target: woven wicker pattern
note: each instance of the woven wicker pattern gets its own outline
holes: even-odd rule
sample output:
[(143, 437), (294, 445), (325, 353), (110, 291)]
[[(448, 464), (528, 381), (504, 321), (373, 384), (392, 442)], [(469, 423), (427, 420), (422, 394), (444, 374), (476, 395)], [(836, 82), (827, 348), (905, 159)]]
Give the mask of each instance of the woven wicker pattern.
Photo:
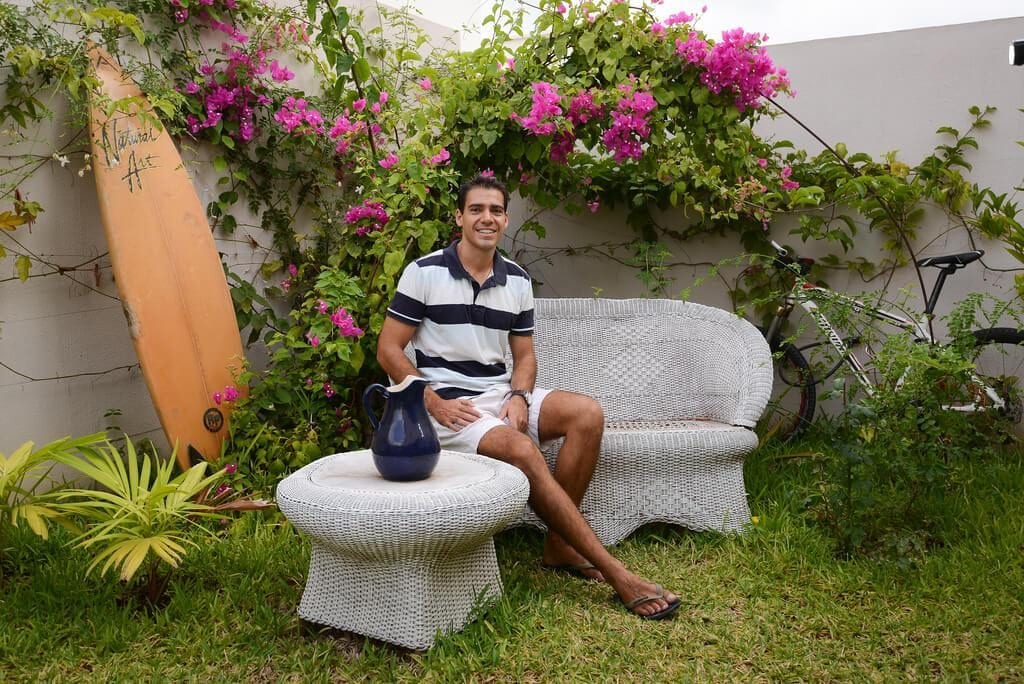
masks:
[[(538, 386), (581, 392), (597, 399), (604, 409), (607, 425), (597, 469), (581, 509), (603, 543), (615, 544), (645, 522), (670, 522), (698, 530), (737, 531), (750, 520), (742, 472), (743, 458), (758, 444), (752, 430), (770, 398), (773, 377), (770, 351), (762, 335), (748, 322), (728, 312), (701, 305), (669, 300), (537, 299), (535, 345), (538, 361)], [(544, 451), (550, 466), (561, 443), (557, 441)], [(528, 511), (521, 522), (544, 526)]]
[(309, 575), (299, 608), (299, 616), (309, 621), (363, 634), (408, 648), (425, 649), (432, 645), (437, 634), (458, 630), (465, 625), (474, 608), (499, 598), (502, 589), (492, 536), (520, 516), (529, 494), (527, 478), (516, 468), (482, 456), (443, 451), (438, 465), (431, 477), (420, 482), (400, 483), (385, 481), (376, 473), (369, 450), (327, 456), (293, 473), (277, 486), (278, 507), (298, 529), (310, 535), (313, 544)]

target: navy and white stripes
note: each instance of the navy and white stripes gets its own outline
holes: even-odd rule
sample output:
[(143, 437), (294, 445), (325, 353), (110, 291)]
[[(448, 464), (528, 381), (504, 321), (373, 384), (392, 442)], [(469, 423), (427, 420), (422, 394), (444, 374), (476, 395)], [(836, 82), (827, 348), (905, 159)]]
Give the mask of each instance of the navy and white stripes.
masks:
[(509, 335), (532, 335), (534, 322), (532, 286), (528, 273), (515, 263), (496, 253), (492, 275), (481, 285), (477, 284), (464, 269), (458, 257), (455, 243), (447, 248), (427, 255), (409, 264), (401, 277), (387, 315), (398, 321), (418, 328), (412, 339), (417, 368), (439, 393), (448, 397), (482, 392), (496, 384), (509, 382), (512, 370), (504, 365)]

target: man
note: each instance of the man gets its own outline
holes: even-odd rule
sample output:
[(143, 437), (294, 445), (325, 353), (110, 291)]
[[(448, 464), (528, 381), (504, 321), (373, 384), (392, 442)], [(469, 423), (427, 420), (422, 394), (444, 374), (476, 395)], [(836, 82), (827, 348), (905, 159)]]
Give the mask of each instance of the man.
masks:
[[(678, 597), (630, 572), (605, 549), (577, 509), (590, 482), (599, 451), (604, 421), (602, 410), (595, 400), (575, 393), (534, 389), (537, 365), (533, 345), (533, 299), (530, 278), (522, 268), (497, 253), (498, 244), (507, 226), (508, 190), (494, 177), (479, 175), (460, 187), (456, 220), (463, 238), (445, 249), (413, 261), (403, 273), (379, 337), (377, 357), (383, 369), (397, 381), (409, 375), (420, 375), (431, 382), (424, 399), (444, 449), (482, 454), (512, 464), (526, 473), (530, 484), (530, 504), (550, 529), (542, 555), (545, 566), (610, 584), (625, 607), (646, 620), (666, 618), (680, 605)], [(560, 437), (566, 437), (552, 475), (537, 444)], [(405, 356), (404, 349), (411, 340), (416, 353), (416, 367)], [(510, 372), (504, 363), (506, 348), (510, 348), (514, 366)]]

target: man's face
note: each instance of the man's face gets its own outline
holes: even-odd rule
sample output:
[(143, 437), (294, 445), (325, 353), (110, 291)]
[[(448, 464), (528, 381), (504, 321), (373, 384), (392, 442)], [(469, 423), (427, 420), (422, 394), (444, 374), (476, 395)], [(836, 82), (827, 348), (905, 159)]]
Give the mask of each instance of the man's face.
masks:
[(474, 187), (467, 193), (464, 211), (456, 211), (456, 223), (462, 230), (463, 239), (475, 249), (486, 250), (495, 250), (509, 222), (504, 208), (503, 193), (498, 189)]

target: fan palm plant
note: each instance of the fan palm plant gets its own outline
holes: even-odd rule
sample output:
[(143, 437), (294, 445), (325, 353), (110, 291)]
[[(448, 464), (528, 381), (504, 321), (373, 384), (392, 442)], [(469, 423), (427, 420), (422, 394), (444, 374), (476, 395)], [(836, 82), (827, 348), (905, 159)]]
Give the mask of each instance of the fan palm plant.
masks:
[(50, 442), (38, 449), (34, 449), (34, 443), (30, 441), (23, 444), (8, 455), (0, 452), (0, 555), (4, 547), (3, 539), (9, 525), (16, 526), (23, 521), (31, 531), (45, 539), (49, 534), (49, 522), (62, 520), (62, 512), (57, 502), (58, 491), (53, 488), (57, 484), (51, 476), (52, 469), (56, 461), (65, 461), (81, 451), (91, 449), (106, 439), (105, 433), (97, 433), (77, 438), (66, 437)]
[(90, 550), (95, 554), (86, 572), (99, 568), (101, 576), (115, 570), (123, 581), (130, 582), (143, 568), (145, 597), (153, 604), (162, 596), (173, 569), (178, 567), (190, 547), (198, 546), (191, 538), (196, 531), (212, 534), (201, 524), (204, 519), (221, 518), (222, 511), (267, 507), (267, 502), (216, 502), (223, 498), (223, 492), (211, 496), (211, 488), (226, 474), (223, 469), (206, 476), (207, 463), (201, 462), (174, 476), (176, 461), (173, 454), (165, 460), (147, 451), (137, 452), (130, 440), (125, 440), (124, 455), (109, 441), (100, 447), (83, 452), (81, 458), (68, 458), (65, 463), (94, 480), (99, 489), (69, 489), (60, 494), (63, 510), (79, 515), (86, 522), (84, 530), (74, 541), (76, 546)]

